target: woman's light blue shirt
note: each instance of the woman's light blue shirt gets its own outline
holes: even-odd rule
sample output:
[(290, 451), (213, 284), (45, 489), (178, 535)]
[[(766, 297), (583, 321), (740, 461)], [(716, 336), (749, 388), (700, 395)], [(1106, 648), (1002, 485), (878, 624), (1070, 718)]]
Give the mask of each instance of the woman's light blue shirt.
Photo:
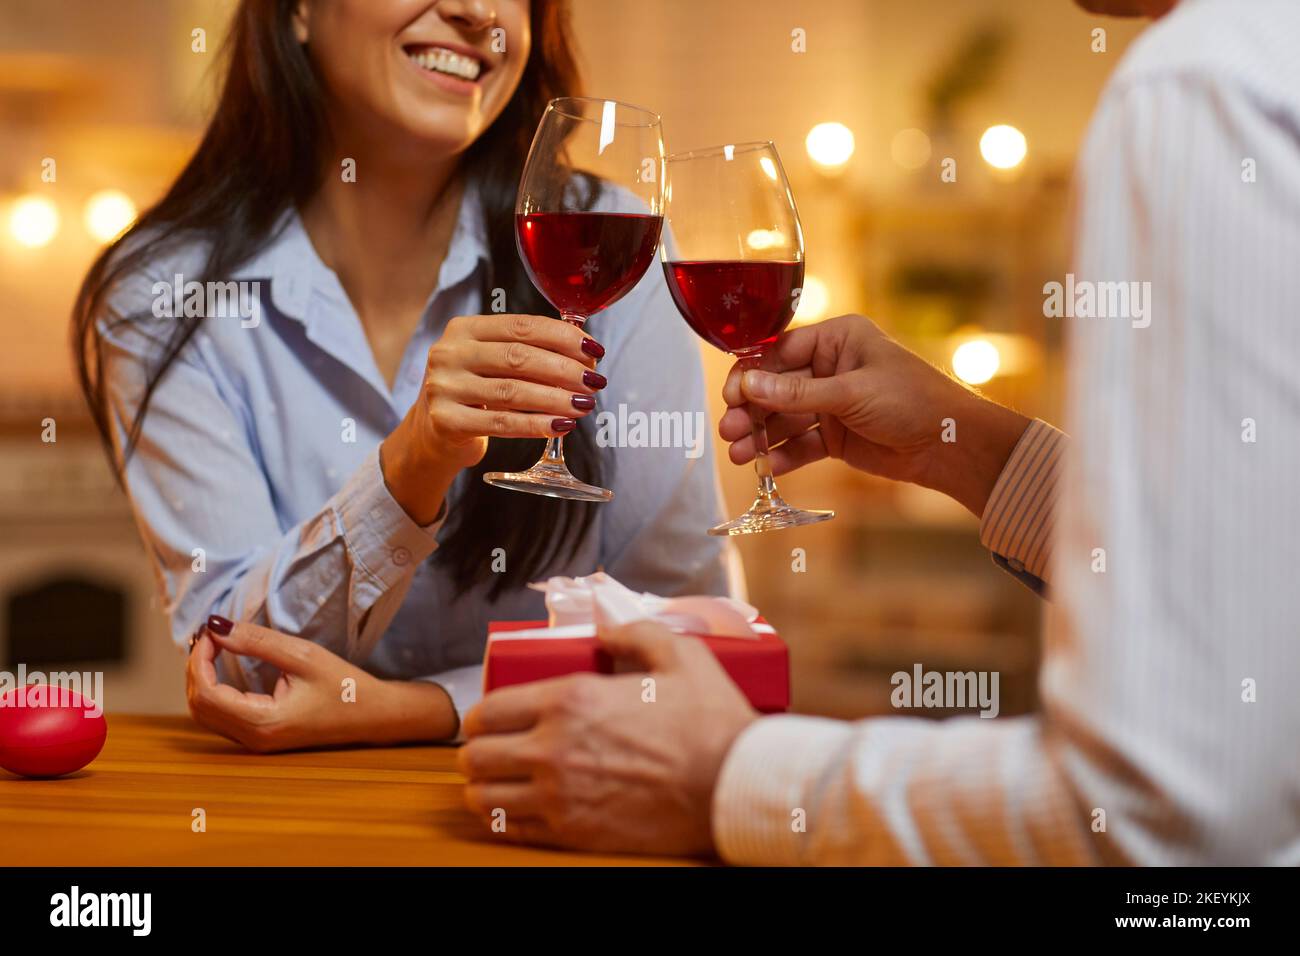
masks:
[[(545, 617), (539, 594), (519, 588), (490, 603), (484, 586), (459, 594), (445, 571), (431, 560), (440, 526), (418, 527), (389, 495), (378, 465), (378, 446), (417, 398), (428, 350), (453, 316), (485, 312), (480, 287), (488, 256), (479, 205), (470, 187), (436, 285), (390, 390), (375, 363), (365, 332), (336, 274), (317, 255), (296, 213), (288, 213), (276, 238), (231, 278), (242, 282), (253, 308), (224, 317), (207, 317), (156, 390), (125, 474), (137, 521), (156, 568), (174, 640), (183, 645), (210, 613), (255, 622), (312, 640), (382, 676), (413, 679), (439, 675), (461, 708), (476, 696), (481, 660), (489, 621)], [(594, 414), (608, 412), (605, 437), (628, 438), (614, 422), (634, 422), (637, 414), (681, 412), (698, 447), (614, 447), (603, 451), (612, 461), (613, 502), (601, 505), (575, 555), (549, 571), (577, 576), (602, 568), (634, 589), (667, 594), (728, 592), (730, 559), (723, 542), (704, 533), (721, 515), (698, 345), (673, 305), (657, 266), (629, 294), (587, 325), (608, 351), (599, 368), (610, 379)], [(181, 247), (120, 284), (110, 300), (117, 314), (146, 313), (144, 320), (101, 325), (108, 396), (119, 445), (171, 326), (172, 287), (201, 279), (203, 249)], [(277, 676), (273, 667), (248, 659), (222, 669), (223, 678), (240, 686), (266, 690)], [(447, 502), (455, 510), (462, 476)]]

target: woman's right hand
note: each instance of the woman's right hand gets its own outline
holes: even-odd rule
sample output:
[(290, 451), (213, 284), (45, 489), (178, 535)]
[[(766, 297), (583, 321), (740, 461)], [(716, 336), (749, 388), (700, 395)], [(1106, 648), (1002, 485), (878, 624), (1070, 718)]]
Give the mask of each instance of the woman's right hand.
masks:
[(429, 350), (421, 393), (401, 423), (382, 443), (380, 458), (385, 481), (395, 499), (418, 524), (431, 524), (456, 473), (481, 461), (490, 437), (520, 438), (561, 436), (574, 429), (577, 420), (595, 409), (594, 393), (605, 386), (605, 378), (593, 370), (604, 349), (577, 327), (554, 318), (521, 314), (494, 314), (452, 318), (441, 337)]

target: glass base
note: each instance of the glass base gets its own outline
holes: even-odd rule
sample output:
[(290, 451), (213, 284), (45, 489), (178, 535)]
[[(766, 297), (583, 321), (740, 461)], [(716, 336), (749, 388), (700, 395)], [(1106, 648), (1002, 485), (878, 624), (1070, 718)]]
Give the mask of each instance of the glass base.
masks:
[(484, 475), (484, 481), (494, 486), (529, 493), (564, 499), (594, 502), (606, 502), (614, 499), (613, 491), (581, 482), (572, 475), (562, 461), (552, 463), (544, 459), (524, 472), (491, 472)]
[(768, 531), (813, 524), (834, 518), (835, 512), (827, 510), (802, 510), (789, 505), (777, 494), (757, 497), (749, 510), (739, 517), (709, 529), (708, 534), (716, 536), (730, 536), (762, 533)]

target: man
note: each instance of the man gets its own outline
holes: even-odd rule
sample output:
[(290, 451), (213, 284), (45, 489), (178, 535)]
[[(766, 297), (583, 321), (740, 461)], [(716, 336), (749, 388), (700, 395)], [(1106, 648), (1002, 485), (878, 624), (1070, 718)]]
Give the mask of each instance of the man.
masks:
[[(503, 808), (513, 838), (593, 849), (718, 855), (734, 863), (1300, 864), (1300, 587), (1300, 64), (1300, 8), (1287, 0), (1186, 0), (1136, 42), (1107, 87), (1081, 157), (1074, 289), (1127, 289), (1147, 299), (1143, 317), (1069, 318), (1071, 444), (1045, 423), (1027, 421), (956, 386), (857, 316), (843, 317), (785, 335), (763, 371), (729, 379), (721, 431), (738, 463), (752, 457), (743, 401), (770, 409), (777, 473), (829, 455), (860, 469), (946, 491), (981, 517), (981, 538), (1010, 572), (1049, 590), (1039, 715), (1000, 720), (878, 718), (854, 724), (790, 715), (758, 718), (701, 644), (645, 623), (601, 636), (612, 653), (638, 662), (656, 677), (656, 704), (641, 703), (639, 675), (584, 676), (503, 690), (487, 697), (465, 720), (466, 801), (484, 815)], [(1171, 2), (1115, 3), (1105, 11), (1163, 13)], [(944, 418), (956, 420), (957, 442), (939, 440)]]

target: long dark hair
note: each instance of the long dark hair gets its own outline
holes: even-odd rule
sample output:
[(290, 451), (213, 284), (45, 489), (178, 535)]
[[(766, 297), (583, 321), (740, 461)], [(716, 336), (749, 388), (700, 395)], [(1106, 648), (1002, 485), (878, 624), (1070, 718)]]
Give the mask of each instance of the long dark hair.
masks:
[[(242, 0), (225, 49), (227, 65), (219, 102), (197, 151), (161, 200), (142, 214), (133, 227), (97, 257), (82, 284), (73, 311), (71, 337), (81, 388), (119, 479), (125, 483), (125, 463), (137, 443), (153, 393), (203, 320), (180, 317), (152, 369), (119, 457), (112, 433), (97, 321), (130, 323), (144, 316), (109, 314), (108, 300), (114, 286), (172, 244), (193, 241), (205, 244), (205, 276), (227, 276), (274, 239), (273, 230), (289, 207), (303, 204), (320, 186), (321, 157), (328, 131), (323, 93), (306, 52), (293, 36), (292, 19), (297, 0)], [(523, 470), (540, 456), (541, 440), (491, 440), (485, 458), (469, 475), (433, 558), (447, 569), (460, 591), (490, 581), (490, 599), (541, 574), (554, 562), (574, 552), (594, 517), (589, 505), (498, 490), (480, 480), (486, 470)], [(514, 234), (514, 199), (533, 132), (550, 98), (579, 93), (578, 70), (570, 39), (567, 0), (531, 0), (533, 44), (520, 84), (500, 116), (466, 153), (460, 167), (479, 189), (491, 263), (481, 289), (486, 303), (493, 289), (502, 288), (512, 312), (557, 315), (527, 279), (519, 261)], [(565, 453), (583, 479), (600, 483), (603, 464), (588, 421), (566, 438)], [(495, 548), (505, 548), (507, 569), (495, 574), (489, 557)]]

